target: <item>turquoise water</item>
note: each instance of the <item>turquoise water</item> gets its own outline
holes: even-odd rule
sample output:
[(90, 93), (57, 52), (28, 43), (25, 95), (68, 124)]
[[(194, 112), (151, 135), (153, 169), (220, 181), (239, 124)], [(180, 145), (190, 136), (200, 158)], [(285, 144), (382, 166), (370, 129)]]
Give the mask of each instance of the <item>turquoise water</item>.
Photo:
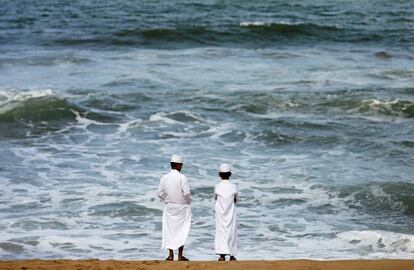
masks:
[(313, 258), (414, 258), (414, 176), (414, 98), (413, 4), (408, 1), (161, 1), (57, 1), (6, 1), (0, 7), (0, 228), (0, 258), (164, 258), (165, 252), (160, 250), (162, 204), (154, 197), (160, 176), (168, 171), (169, 156), (173, 153), (182, 154), (186, 161), (183, 172), (188, 176), (193, 196), (193, 222), (186, 249), (191, 259), (214, 259), (213, 185), (217, 182), (217, 167), (222, 162), (231, 163), (234, 169), (233, 180), (239, 186), (241, 202), (238, 206), (240, 259)]

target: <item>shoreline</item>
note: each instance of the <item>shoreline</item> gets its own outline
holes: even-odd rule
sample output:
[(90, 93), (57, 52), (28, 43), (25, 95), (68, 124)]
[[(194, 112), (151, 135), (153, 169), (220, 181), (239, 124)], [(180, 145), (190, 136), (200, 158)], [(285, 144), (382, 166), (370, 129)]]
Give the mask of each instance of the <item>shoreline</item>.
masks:
[(410, 270), (414, 269), (414, 259), (391, 259), (337, 260), (309, 260), (305, 259), (295, 260), (252, 260), (231, 262), (229, 261), (224, 262), (212, 261), (169, 262), (158, 260), (100, 260), (96, 259), (74, 260), (64, 259), (46, 260), (33, 259), (29, 260), (0, 260), (0, 269), (3, 270), (46, 270), (57, 269), (68, 270), (72, 269), (76, 270), (97, 269), (112, 270), (123, 269), (127, 270), (162, 269), (180, 270), (183, 269), (208, 269), (219, 270), (223, 269), (242, 270), (247, 270), (257, 268), (261, 270), (279, 269), (298, 270), (350, 270)]

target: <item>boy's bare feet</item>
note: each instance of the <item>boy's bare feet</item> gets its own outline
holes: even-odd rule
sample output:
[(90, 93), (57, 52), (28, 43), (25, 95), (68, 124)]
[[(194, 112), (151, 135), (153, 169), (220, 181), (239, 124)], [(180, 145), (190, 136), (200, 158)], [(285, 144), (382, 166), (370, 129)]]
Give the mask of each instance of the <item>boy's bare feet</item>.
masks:
[(237, 261), (235, 257), (234, 256), (230, 256), (230, 261)]
[(225, 255), (221, 255), (220, 253), (220, 256), (218, 260), (219, 261), (225, 261)]
[(178, 261), (189, 261), (189, 259), (183, 256), (179, 257), (178, 256)]

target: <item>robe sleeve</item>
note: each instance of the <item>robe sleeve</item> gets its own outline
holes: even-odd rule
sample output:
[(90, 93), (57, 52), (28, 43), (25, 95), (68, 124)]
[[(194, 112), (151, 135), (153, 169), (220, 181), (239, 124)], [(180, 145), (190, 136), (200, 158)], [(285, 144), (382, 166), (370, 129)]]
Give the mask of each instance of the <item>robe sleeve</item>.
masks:
[(163, 179), (161, 178), (158, 189), (157, 195), (161, 201), (165, 201), (166, 198), (166, 194), (164, 190)]
[(190, 190), (187, 178), (184, 175), (181, 179), (180, 184), (181, 182), (181, 187), (182, 193), (187, 203), (190, 204), (191, 202), (191, 197)]

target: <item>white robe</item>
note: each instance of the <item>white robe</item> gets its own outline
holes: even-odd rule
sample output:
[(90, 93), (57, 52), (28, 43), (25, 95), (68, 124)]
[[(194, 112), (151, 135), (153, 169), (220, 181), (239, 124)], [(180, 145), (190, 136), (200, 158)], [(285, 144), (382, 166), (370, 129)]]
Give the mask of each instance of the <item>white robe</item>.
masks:
[(191, 200), (190, 191), (187, 179), (185, 176), (176, 170), (170, 170), (172, 171), (161, 178), (158, 190), (158, 197), (165, 202), (162, 221), (162, 249), (177, 249), (185, 244), (190, 229), (191, 219), (191, 209), (190, 204)]
[(215, 186), (215, 221), (216, 225), (215, 246), (215, 252), (218, 254), (227, 254), (233, 256), (235, 256), (237, 252), (237, 225), (235, 203), (235, 199), (238, 200), (238, 190), (236, 185), (232, 183), (228, 180), (220, 180), (222, 181)]

